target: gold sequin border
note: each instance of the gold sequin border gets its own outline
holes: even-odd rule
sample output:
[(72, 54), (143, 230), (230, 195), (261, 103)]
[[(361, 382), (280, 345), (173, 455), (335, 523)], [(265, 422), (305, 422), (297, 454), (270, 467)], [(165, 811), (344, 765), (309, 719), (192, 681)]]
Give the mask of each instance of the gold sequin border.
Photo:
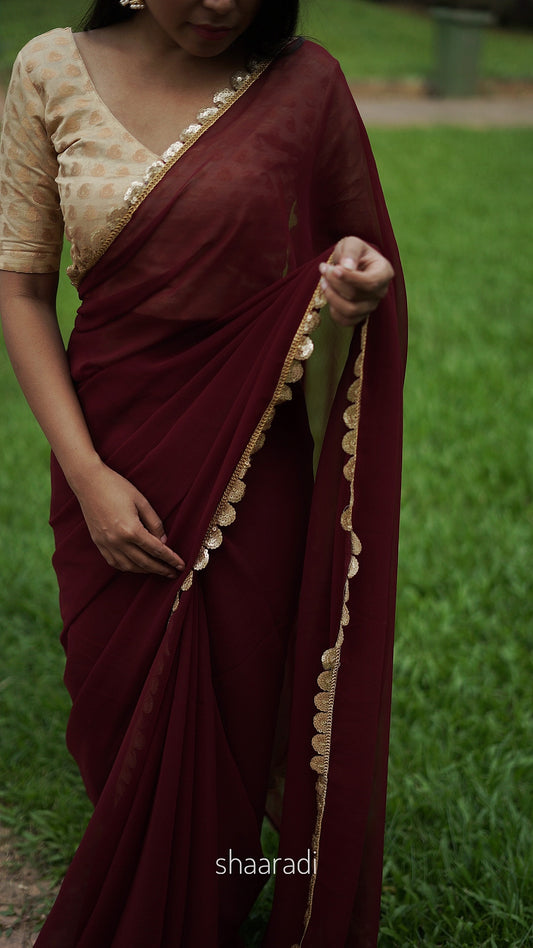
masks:
[(208, 118), (195, 133), (190, 135), (176, 154), (164, 161), (160, 160), (155, 163), (161, 166), (136, 194), (135, 199), (125, 209), (119, 208), (109, 214), (107, 227), (98, 230), (91, 236), (90, 249), (80, 257), (79, 261), (67, 268), (67, 274), (73, 285), (77, 288), (84, 277), (103, 255), (129, 222), (140, 205), (163, 178), (203, 135), (210, 128), (216, 123), (255, 82), (263, 74), (270, 64), (270, 60), (257, 64), (253, 70), (225, 104), (219, 105), (215, 114)]
[(342, 611), (337, 638), (334, 646), (322, 653), (322, 670), (317, 679), (319, 690), (314, 700), (317, 711), (314, 717), (315, 734), (312, 739), (313, 749), (316, 753), (309, 764), (316, 773), (317, 815), (312, 841), (312, 848), (315, 855), (313, 866), (314, 870), (310, 880), (307, 906), (304, 918), (304, 930), (299, 943), (290, 948), (301, 948), (311, 919), (319, 859), (321, 834), (326, 802), (335, 698), (345, 627), (349, 624), (350, 616), (348, 605), (350, 592), (350, 582), (358, 572), (359, 566), (358, 558), (362, 549), (361, 543), (353, 529), (354, 487), (365, 356), (368, 330), (368, 319), (362, 326), (360, 351), (354, 364), (354, 380), (348, 388), (347, 397), (349, 404), (342, 416), (347, 429), (342, 441), (342, 448), (349, 457), (342, 470), (350, 488), (349, 502), (343, 510), (340, 523), (344, 531), (349, 534), (351, 553), (344, 585)]
[(310, 357), (315, 346), (309, 335), (320, 325), (320, 312), (326, 302), (319, 283), (315, 290), (301, 322), (294, 336), (286, 357), (272, 398), (253, 432), (220, 500), (203, 540), (201, 548), (193, 567), (184, 579), (173, 605), (172, 613), (178, 608), (181, 594), (191, 588), (195, 572), (202, 570), (208, 565), (211, 552), (221, 546), (223, 539), (222, 528), (229, 526), (236, 518), (235, 505), (243, 498), (246, 488), (244, 478), (251, 465), (251, 457), (264, 446), (267, 431), (271, 426), (278, 405), (292, 398), (291, 384), (301, 380), (304, 371), (302, 363)]
[[(203, 569), (209, 564), (210, 552), (222, 545), (223, 537), (221, 528), (230, 524), (236, 519), (235, 505), (241, 500), (245, 492), (244, 476), (251, 465), (251, 456), (258, 452), (265, 442), (265, 433), (271, 426), (277, 405), (293, 398), (290, 384), (299, 381), (303, 375), (303, 362), (310, 357), (315, 347), (309, 335), (320, 325), (320, 310), (327, 304), (319, 282), (295, 334), (282, 368), (273, 396), (255, 429), (231, 477), (212, 518), (193, 567), (186, 576), (174, 600), (168, 619), (168, 625), (179, 606), (182, 594), (191, 589), (195, 572)], [(143, 724), (135, 732), (118, 781), (117, 800), (121, 797), (131, 778), (139, 750), (144, 749)], [(156, 693), (165, 665), (159, 661), (155, 670), (155, 677), (150, 690), (152, 695)], [(152, 711), (153, 703), (150, 694), (143, 705), (144, 718)], [(171, 653), (166, 642), (164, 654), (167, 659)]]

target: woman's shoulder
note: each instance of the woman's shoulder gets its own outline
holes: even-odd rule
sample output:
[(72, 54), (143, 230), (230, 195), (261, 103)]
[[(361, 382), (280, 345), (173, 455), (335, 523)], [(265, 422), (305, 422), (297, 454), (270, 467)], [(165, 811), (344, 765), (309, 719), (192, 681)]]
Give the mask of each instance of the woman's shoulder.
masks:
[(337, 77), (343, 75), (339, 62), (322, 46), (318, 42), (302, 37), (296, 37), (286, 47), (276, 62), (295, 79), (299, 76), (305, 76), (309, 82), (310, 78), (315, 81), (320, 88), (330, 84)]
[(307, 38), (303, 36), (298, 36), (293, 39), (285, 48), (286, 55), (291, 54), (294, 62), (298, 62), (301, 66), (313, 66), (318, 72), (330, 74), (340, 69), (338, 60), (329, 53), (327, 49), (316, 41)]
[(38, 76), (44, 72), (45, 78), (48, 73), (57, 71), (71, 58), (74, 43), (71, 28), (55, 28), (30, 40), (20, 51), (15, 62), (23, 67), (28, 74)]

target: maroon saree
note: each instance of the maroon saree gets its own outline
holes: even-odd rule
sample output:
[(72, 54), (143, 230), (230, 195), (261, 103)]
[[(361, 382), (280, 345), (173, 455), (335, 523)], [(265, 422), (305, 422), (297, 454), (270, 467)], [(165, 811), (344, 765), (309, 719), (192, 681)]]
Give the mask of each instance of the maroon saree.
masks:
[[(73, 702), (66, 738), (96, 809), (37, 944), (41, 948), (232, 948), (244, 945), (238, 931), (262, 885), (260, 834), (286, 667), (292, 693), (286, 782), (276, 894), (264, 948), (374, 946), (378, 937), (398, 521), (405, 302), (396, 249), (367, 139), (338, 66), (324, 51), (308, 42), (259, 73), (233, 102), (137, 194), (134, 204), (95, 251), (99, 257), (80, 282), (81, 305), (68, 349), (72, 374), (98, 451), (106, 463), (133, 482), (162, 517), (170, 544), (188, 564), (180, 581), (117, 572), (106, 565), (91, 541), (78, 505), (54, 459), (51, 520), (55, 534), (68, 688)], [(312, 476), (312, 445), (300, 381), (322, 303), (318, 288), (318, 264), (349, 233), (377, 245), (392, 262), (398, 277), (380, 309), (354, 336), (330, 417), (315, 485)], [(317, 854), (308, 872), (289, 871), (309, 850)], [(228, 859), (240, 860), (243, 871), (229, 871)]]

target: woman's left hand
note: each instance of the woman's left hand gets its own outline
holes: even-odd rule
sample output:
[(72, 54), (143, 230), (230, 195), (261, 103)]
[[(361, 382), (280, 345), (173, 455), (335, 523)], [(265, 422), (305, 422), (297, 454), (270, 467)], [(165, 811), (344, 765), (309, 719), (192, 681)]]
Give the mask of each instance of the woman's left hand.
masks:
[(320, 267), (322, 289), (329, 305), (332, 319), (342, 326), (353, 326), (364, 319), (375, 310), (387, 292), (390, 283), (395, 274), (389, 261), (370, 245), (357, 237), (345, 237), (336, 245), (331, 264), (322, 263)]

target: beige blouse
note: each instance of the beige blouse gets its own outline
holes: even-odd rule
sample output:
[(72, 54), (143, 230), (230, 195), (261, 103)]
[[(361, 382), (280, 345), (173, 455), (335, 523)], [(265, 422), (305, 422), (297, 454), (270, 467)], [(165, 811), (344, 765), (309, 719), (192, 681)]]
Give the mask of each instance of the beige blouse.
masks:
[(157, 157), (137, 141), (115, 118), (98, 95), (69, 29), (55, 29), (29, 42), (17, 57), (6, 99), (0, 155), (0, 269), (40, 273), (54, 272), (59, 269), (64, 227), (66, 236), (71, 243), (71, 255), (74, 265), (86, 254), (94, 232), (105, 226), (109, 214), (122, 205), (128, 185), (144, 173), (147, 167)]
[[(132, 195), (131, 183), (140, 182), (162, 161), (132, 136), (113, 115), (97, 93), (71, 32), (68, 28), (53, 30), (30, 41), (17, 56), (6, 99), (0, 153), (0, 269), (31, 273), (56, 272), (59, 268), (64, 232), (71, 245), (72, 266), (68, 270), (73, 281), (91, 255), (91, 243), (124, 208)], [(238, 91), (238, 86), (248, 77), (236, 75), (233, 88), (218, 92), (211, 105), (200, 113), (198, 120), (208, 122)], [(190, 133), (201, 126), (195, 124), (184, 131)]]

